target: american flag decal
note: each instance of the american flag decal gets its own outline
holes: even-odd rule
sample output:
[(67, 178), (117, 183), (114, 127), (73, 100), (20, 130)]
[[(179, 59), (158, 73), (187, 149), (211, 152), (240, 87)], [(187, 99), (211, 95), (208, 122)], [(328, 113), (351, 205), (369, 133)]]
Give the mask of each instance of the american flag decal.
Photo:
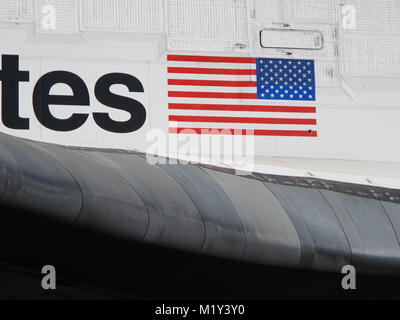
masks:
[(316, 101), (315, 65), (312, 60), (208, 56), (168, 55), (168, 61), (169, 133), (174, 134), (226, 134), (230, 131), (234, 134), (250, 134), (259, 136), (317, 137), (316, 106), (311, 104)]

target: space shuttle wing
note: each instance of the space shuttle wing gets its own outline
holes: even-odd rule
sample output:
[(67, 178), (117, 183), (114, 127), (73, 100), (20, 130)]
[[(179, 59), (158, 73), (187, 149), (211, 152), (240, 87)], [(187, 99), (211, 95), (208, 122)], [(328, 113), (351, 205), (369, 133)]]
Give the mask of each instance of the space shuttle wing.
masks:
[[(213, 287), (215, 278), (230, 273), (225, 282), (236, 282), (236, 270), (254, 281), (269, 278), (280, 287), (275, 271), (282, 273), (289, 286), (306, 280), (308, 273), (316, 283), (321, 275), (334, 276), (346, 266), (353, 265), (358, 273), (370, 275), (400, 275), (400, 150), (396, 136), (400, 136), (400, 2), (393, 0), (226, 0), (222, 1), (178, 0), (99, 1), (95, 0), (0, 0), (0, 279), (2, 263), (37, 270), (50, 263), (67, 278), (146, 296), (157, 296), (161, 287), (169, 298), (175, 284), (182, 284), (182, 293), (198, 290), (205, 278)], [(236, 292), (247, 297), (253, 294), (238, 285)], [(213, 290), (208, 287), (203, 296), (211, 297)]]
[[(239, 177), (225, 168), (191, 164), (149, 164), (144, 154), (125, 151), (68, 147), (30, 141), (1, 134), (0, 139), (0, 193), (2, 206), (29, 212), (30, 219), (17, 219), (14, 210), (2, 210), (0, 228), (0, 243), (13, 243), (13, 246), (3, 246), (2, 259), (22, 259), (28, 254), (73, 239), (75, 229), (89, 230), (132, 245), (132, 255), (135, 255), (135, 244), (143, 243), (190, 253), (263, 265), (327, 271), (337, 271), (349, 263), (366, 273), (398, 273), (400, 262), (400, 222), (398, 214), (400, 207), (399, 191), (364, 186), (330, 181), (249, 173)], [(73, 231), (61, 237), (54, 233), (52, 225), (62, 225)], [(27, 237), (26, 229), (33, 236)]]

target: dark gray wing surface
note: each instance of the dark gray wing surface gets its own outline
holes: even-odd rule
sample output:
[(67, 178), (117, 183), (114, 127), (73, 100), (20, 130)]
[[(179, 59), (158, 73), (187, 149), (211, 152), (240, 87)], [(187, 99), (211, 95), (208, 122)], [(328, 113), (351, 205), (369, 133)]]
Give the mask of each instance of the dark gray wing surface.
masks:
[[(148, 163), (143, 155), (132, 152), (74, 148), (29, 141), (0, 134), (0, 204), (30, 211), (32, 215), (29, 223), (35, 228), (35, 217), (46, 217), (55, 222), (67, 225), (71, 228), (82, 228), (137, 244), (143, 243), (204, 255), (263, 265), (330, 271), (337, 271), (347, 264), (352, 264), (367, 273), (400, 273), (400, 203), (383, 198), (363, 197), (366, 187), (334, 182), (335, 190), (324, 188), (334, 183), (321, 181), (306, 185), (298, 178), (269, 178), (264, 175), (237, 176), (224, 169), (189, 164), (153, 165)], [(57, 237), (49, 228), (48, 233), (42, 232), (26, 241), (26, 252), (49, 241), (56, 241)], [(1, 255), (15, 258), (27, 253), (21, 251), (13, 252), (13, 243), (3, 244)], [(0, 229), (15, 228), (16, 224), (9, 223), (13, 218), (9, 212), (0, 215)], [(397, 194), (396, 190), (385, 191), (382, 195)], [(132, 244), (132, 255), (136, 248)]]

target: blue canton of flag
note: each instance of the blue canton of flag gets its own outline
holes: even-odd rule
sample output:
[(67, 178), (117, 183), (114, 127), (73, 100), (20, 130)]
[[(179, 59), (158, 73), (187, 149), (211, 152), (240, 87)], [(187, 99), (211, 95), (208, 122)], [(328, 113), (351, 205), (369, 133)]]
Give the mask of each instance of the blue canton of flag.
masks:
[(278, 100), (301, 101), (316, 101), (316, 96), (315, 65), (313, 60), (282, 59), (268, 58), (257, 58), (257, 93), (259, 99)]

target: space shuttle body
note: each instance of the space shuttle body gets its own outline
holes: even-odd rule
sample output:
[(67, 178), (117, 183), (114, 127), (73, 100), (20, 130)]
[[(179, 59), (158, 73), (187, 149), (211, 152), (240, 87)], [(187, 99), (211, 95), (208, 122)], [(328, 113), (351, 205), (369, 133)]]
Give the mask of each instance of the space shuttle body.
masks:
[[(7, 244), (0, 254), (0, 260), (28, 263), (46, 246), (68, 250), (70, 260), (82, 254), (71, 247), (75, 230), (92, 232), (126, 245), (134, 256), (139, 243), (200, 256), (220, 258), (246, 264), (338, 272), (346, 265), (355, 266), (361, 273), (398, 275), (400, 268), (400, 150), (398, 145), (400, 110), (400, 4), (393, 0), (298, 0), (210, 1), (184, 0), (124, 1), (92, 0), (78, 1), (15, 0), (0, 4), (1, 101), (0, 146), (0, 201), (2, 205), (0, 240)], [(65, 263), (61, 255), (56, 255), (59, 263)], [(16, 217), (12, 209), (24, 212)]]

